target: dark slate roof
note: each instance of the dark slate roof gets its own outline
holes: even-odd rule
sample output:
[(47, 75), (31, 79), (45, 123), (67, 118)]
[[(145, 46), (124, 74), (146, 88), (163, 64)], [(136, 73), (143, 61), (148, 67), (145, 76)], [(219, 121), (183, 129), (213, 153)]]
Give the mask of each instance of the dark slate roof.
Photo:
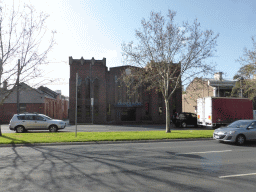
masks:
[(43, 86), (41, 86), (37, 89), (39, 90), (45, 94), (45, 95), (56, 99), (59, 94), (59, 93), (56, 92), (51, 90), (51, 89), (48, 88)]

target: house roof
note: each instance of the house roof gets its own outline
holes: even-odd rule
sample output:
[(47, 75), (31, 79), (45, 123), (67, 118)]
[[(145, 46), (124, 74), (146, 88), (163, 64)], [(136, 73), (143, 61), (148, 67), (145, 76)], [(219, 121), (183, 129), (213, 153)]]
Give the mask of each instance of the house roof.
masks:
[[(21, 82), (19, 88), (20, 86), (20, 90), (28, 88), (28, 89), (33, 90), (40, 94), (43, 94), (43, 92), (37, 89), (35, 89), (23, 82)], [(4, 88), (0, 88), (0, 93), (1, 95), (5, 95), (5, 94), (9, 93), (10, 90), (5, 90)], [(13, 90), (16, 90), (16, 86), (15, 86)]]
[(217, 80), (213, 78), (205, 78), (202, 80), (208, 81), (208, 85), (214, 87), (225, 87), (230, 86), (232, 87), (236, 85), (234, 84), (238, 81), (232, 80), (227, 80), (223, 79), (221, 80)]
[(192, 85), (196, 80), (200, 80), (201, 82), (201, 80), (205, 82), (207, 82), (208, 85), (212, 87), (217, 87), (221, 89), (221, 88), (225, 89), (228, 88), (232, 89), (235, 85), (235, 83), (238, 81), (234, 80), (227, 80), (223, 79), (221, 80), (217, 80), (213, 78), (200, 78), (196, 77), (196, 79), (195, 77), (191, 83), (190, 81), (190, 83), (187, 87), (186, 89)]
[(59, 94), (60, 96), (60, 94), (54, 91), (53, 91), (50, 89), (46, 87), (42, 86), (41, 86), (37, 89), (40, 91), (46, 96), (48, 96), (48, 97), (56, 99)]

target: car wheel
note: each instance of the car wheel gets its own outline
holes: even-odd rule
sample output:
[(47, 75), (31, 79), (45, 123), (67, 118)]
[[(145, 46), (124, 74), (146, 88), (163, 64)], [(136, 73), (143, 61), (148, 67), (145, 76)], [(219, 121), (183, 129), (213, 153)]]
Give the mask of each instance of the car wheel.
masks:
[(25, 130), (23, 126), (19, 126), (17, 127), (16, 128), (16, 132), (19, 133), (23, 133)]
[(52, 124), (49, 128), (49, 131), (52, 132), (57, 132), (57, 127), (53, 125)]
[(186, 128), (187, 126), (186, 122), (182, 122), (181, 126), (182, 128)]
[(246, 139), (245, 140), (245, 136), (241, 135), (238, 135), (236, 139), (236, 143), (239, 145), (243, 145), (244, 144)]

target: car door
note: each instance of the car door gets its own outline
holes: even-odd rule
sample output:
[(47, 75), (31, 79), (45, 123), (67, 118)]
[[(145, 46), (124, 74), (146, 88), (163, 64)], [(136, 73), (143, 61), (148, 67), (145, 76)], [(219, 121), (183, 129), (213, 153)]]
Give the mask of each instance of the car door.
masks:
[(197, 115), (195, 114), (191, 114), (191, 119), (192, 117), (191, 121), (193, 125), (197, 125)]
[(25, 120), (24, 125), (26, 129), (32, 129), (36, 128), (34, 116), (36, 115), (25, 115)]
[(40, 115), (36, 115), (35, 118), (35, 122), (37, 129), (47, 129), (47, 123), (45, 119), (41, 116)]
[(249, 127), (251, 128), (247, 128), (246, 131), (246, 136), (247, 140), (256, 140), (256, 121), (254, 121), (254, 123), (253, 121)]
[(187, 125), (192, 125), (193, 123), (192, 122), (192, 118), (191, 114), (187, 113), (189, 114), (186, 114), (186, 121)]

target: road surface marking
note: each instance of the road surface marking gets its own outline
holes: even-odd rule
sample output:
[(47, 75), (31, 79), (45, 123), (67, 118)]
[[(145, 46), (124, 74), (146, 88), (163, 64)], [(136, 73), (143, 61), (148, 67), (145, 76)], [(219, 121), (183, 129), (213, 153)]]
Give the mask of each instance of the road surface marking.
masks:
[(219, 178), (223, 178), (234, 177), (238, 177), (245, 176), (256, 175), (256, 173), (250, 173), (246, 174), (242, 174), (232, 175), (223, 176), (219, 176)]
[(183, 153), (184, 154), (197, 154), (210, 153), (216, 153), (225, 152), (229, 152), (233, 150), (224, 150), (222, 151), (209, 151), (201, 152), (197, 152)]

